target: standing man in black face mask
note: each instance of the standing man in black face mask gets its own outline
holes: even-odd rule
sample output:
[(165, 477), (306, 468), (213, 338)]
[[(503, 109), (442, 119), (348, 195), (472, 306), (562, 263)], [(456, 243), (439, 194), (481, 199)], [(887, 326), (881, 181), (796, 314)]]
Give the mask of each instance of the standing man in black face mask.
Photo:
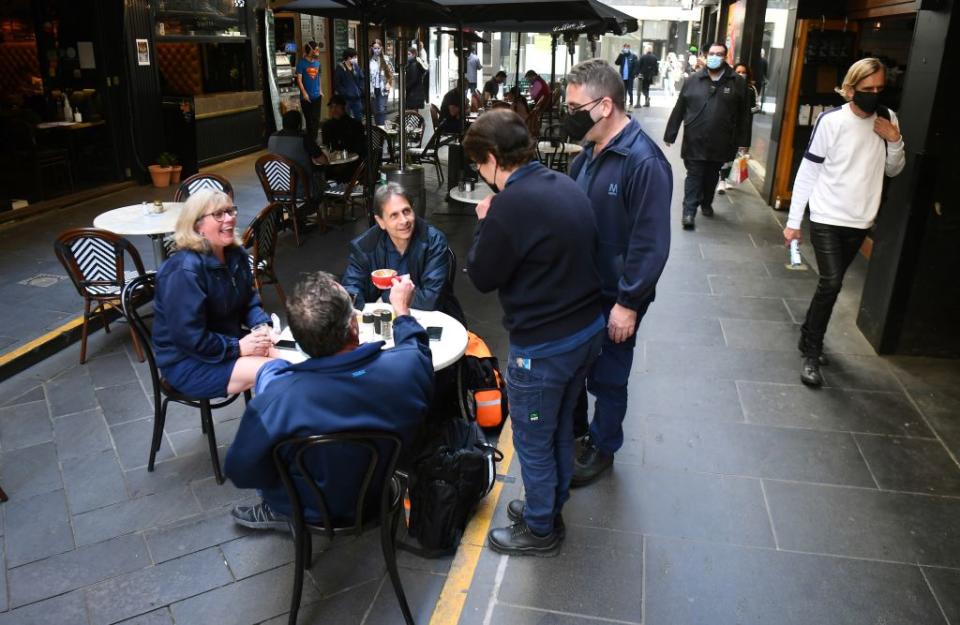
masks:
[(824, 335), (846, 271), (856, 256), (879, 210), (884, 176), (896, 176), (903, 170), (905, 163), (904, 145), (895, 113), (879, 104), (879, 96), (885, 86), (885, 67), (877, 58), (864, 58), (850, 66), (839, 92), (849, 103), (825, 112), (818, 119), (795, 179), (787, 225), (783, 232), (786, 245), (801, 238), (801, 224), (808, 201), (810, 210), (810, 238), (815, 251), (820, 278), (802, 327), (799, 348), (802, 354), (801, 381), (808, 386), (820, 386), (823, 382), (819, 366), (826, 363), (823, 354)]
[(684, 83), (668, 122), (663, 139), (668, 147), (675, 142), (682, 122), (684, 130), (681, 154), (686, 168), (682, 223), (684, 230), (693, 230), (698, 206), (706, 218), (714, 215), (712, 204), (722, 165), (733, 160), (739, 151), (744, 154), (750, 149), (752, 124), (751, 103), (746, 82), (725, 61), (728, 52), (725, 43), (714, 43), (709, 47), (705, 68), (692, 75)]
[(614, 454), (623, 444), (622, 423), (627, 413), (627, 383), (632, 365), (637, 329), (645, 312), (655, 296), (655, 287), (667, 260), (670, 242), (669, 218), (673, 182), (671, 167), (660, 149), (624, 111), (624, 84), (618, 71), (603, 60), (593, 59), (574, 66), (567, 78), (566, 96), (568, 112), (563, 125), (574, 141), (586, 140), (583, 152), (572, 162), (571, 175), (589, 197), (597, 221), (600, 244), (598, 258), (602, 288), (602, 303), (606, 325), (602, 351), (589, 372), (586, 389), (596, 398), (593, 420), (587, 428), (587, 394), (582, 394), (575, 416), (575, 435), (582, 435), (571, 486), (581, 486), (591, 482), (612, 466)]
[(597, 272), (597, 228), (588, 198), (567, 176), (546, 168), (534, 157), (536, 144), (522, 119), (512, 111), (491, 109), (470, 126), (462, 145), (481, 177), (497, 192), (475, 208), (479, 220), (467, 261), (467, 272), (480, 292), (497, 291), (504, 313), (503, 323), (510, 336), (507, 380), (514, 445), (520, 464), (526, 499), (510, 501), (507, 513), (513, 525), (491, 530), (488, 540), (493, 551), (511, 555), (556, 555), (565, 536), (561, 510), (568, 497), (574, 456), (573, 413), (590, 363), (600, 350), (604, 325), (600, 305), (600, 282)]

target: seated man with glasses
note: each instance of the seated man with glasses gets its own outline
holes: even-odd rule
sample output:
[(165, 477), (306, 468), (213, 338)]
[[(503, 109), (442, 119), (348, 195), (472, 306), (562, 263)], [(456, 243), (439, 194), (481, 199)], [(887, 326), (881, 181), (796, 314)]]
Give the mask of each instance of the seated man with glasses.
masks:
[(263, 310), (258, 292), (254, 287), (248, 256), (240, 244), (237, 224), (237, 210), (229, 196), (221, 191), (203, 189), (192, 194), (186, 202), (177, 221), (174, 236), (178, 251), (163, 263), (157, 273), (152, 337), (157, 365), (164, 379), (180, 392), (195, 398), (214, 398), (242, 392), (252, 388), (259, 369), (277, 355), (269, 332), (247, 332), (260, 324), (270, 324), (270, 318)]
[[(296, 343), (311, 358), (295, 366), (278, 360), (262, 369), (257, 379), (256, 397), (249, 403), (225, 460), (225, 474), (240, 488), (259, 488), (263, 501), (253, 506), (238, 506), (232, 512), (235, 522), (249, 528), (287, 530), (292, 508), (271, 456), (274, 445), (291, 437), (360, 430), (374, 430), (397, 434), (405, 446), (410, 444), (425, 417), (433, 388), (433, 368), (427, 333), (410, 314), (410, 305), (415, 296), (414, 284), (407, 278), (396, 281), (389, 298), (397, 316), (393, 326), (395, 347), (383, 351), (383, 340), (359, 345), (356, 318), (349, 294), (327, 273), (315, 272), (302, 279), (286, 302), (287, 316)], [(336, 525), (352, 524), (356, 500), (368, 455), (358, 449), (336, 446), (311, 452), (305, 457), (310, 471), (323, 492), (332, 522)], [(307, 522), (321, 522), (312, 491), (303, 486), (299, 487)], [(376, 486), (382, 478), (372, 480), (367, 502), (380, 502)]]
[(362, 309), (365, 303), (381, 300), (388, 301), (390, 290), (381, 291), (371, 282), (371, 272), (380, 269), (395, 269), (398, 275), (408, 275), (418, 287), (412, 303), (412, 308), (424, 310), (440, 310), (464, 323), (465, 316), (450, 283), (451, 261), (447, 239), (441, 231), (415, 215), (409, 196), (400, 184), (390, 183), (378, 188), (374, 196), (374, 216), (377, 224), (351, 242), (348, 264), (343, 277), (343, 286), (355, 299), (355, 308)]

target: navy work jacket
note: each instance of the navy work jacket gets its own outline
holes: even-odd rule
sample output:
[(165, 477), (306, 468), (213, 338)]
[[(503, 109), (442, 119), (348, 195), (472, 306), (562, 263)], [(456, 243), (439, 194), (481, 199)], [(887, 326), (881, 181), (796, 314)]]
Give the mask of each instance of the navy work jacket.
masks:
[(242, 334), (242, 326), (253, 327), (261, 323), (269, 323), (270, 319), (263, 309), (258, 291), (254, 287), (247, 253), (237, 245), (225, 249), (225, 264), (209, 253), (202, 254), (191, 250), (179, 250), (163, 263), (157, 273), (152, 336), (157, 364), (161, 369), (188, 357), (210, 363), (216, 363), (239, 357), (239, 338)]
[(596, 218), (599, 235), (598, 266), (604, 299), (638, 311), (654, 299), (656, 284), (667, 261), (670, 244), (670, 209), (672, 193), (672, 169), (661, 150), (640, 127), (636, 120), (631, 119), (625, 128), (597, 155), (592, 158), (594, 143), (587, 143), (571, 165), (571, 176), (576, 180), (586, 165), (589, 183), (587, 190)]
[[(269, 362), (258, 375), (257, 395), (248, 405), (225, 461), (225, 473), (239, 488), (257, 488), (268, 505), (280, 514), (291, 515), (291, 507), (272, 457), (273, 446), (288, 438), (357, 430), (379, 430), (399, 435), (404, 445), (409, 445), (424, 419), (433, 391), (433, 366), (426, 332), (412, 316), (399, 316), (394, 323), (395, 348), (382, 351), (383, 341), (364, 344), (351, 351), (307, 360), (299, 364), (284, 366)], [(342, 446), (322, 446), (308, 453), (307, 465), (325, 496), (329, 511), (336, 525), (353, 523), (356, 498), (368, 460), (367, 454), (357, 448)], [(307, 520), (320, 521), (314, 496), (300, 476), (294, 475)], [(368, 500), (376, 510), (385, 466), (381, 465), (371, 484)], [(380, 455), (381, 462), (386, 459), (385, 448)]]

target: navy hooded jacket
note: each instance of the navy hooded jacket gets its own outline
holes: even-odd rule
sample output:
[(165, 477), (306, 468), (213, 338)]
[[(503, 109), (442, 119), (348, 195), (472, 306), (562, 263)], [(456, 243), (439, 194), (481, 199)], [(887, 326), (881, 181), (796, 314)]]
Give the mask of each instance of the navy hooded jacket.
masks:
[[(239, 488), (259, 488), (264, 501), (275, 511), (289, 516), (292, 509), (272, 458), (272, 449), (278, 443), (288, 438), (355, 430), (380, 430), (398, 435), (406, 446), (411, 443), (426, 414), (433, 393), (433, 366), (426, 332), (412, 316), (399, 316), (394, 323), (395, 348), (382, 351), (383, 341), (366, 343), (351, 351), (307, 360), (295, 365), (274, 361), (263, 366), (258, 374), (256, 397), (248, 404), (225, 461), (225, 473)], [(368, 460), (365, 453), (353, 447), (322, 447), (307, 456), (310, 470), (324, 494), (334, 523), (340, 525), (352, 523), (359, 486)], [(320, 521), (314, 496), (305, 483), (298, 486), (307, 520)], [(385, 468), (382, 464), (371, 485), (368, 502), (379, 502), (379, 489)]]
[(595, 214), (599, 237), (598, 261), (604, 299), (634, 310), (640, 310), (655, 298), (655, 287), (667, 261), (670, 244), (670, 210), (673, 186), (671, 166), (660, 149), (641, 128), (636, 120), (631, 119), (621, 132), (595, 158), (589, 159), (595, 144), (587, 143), (571, 165), (571, 176), (576, 180), (586, 164), (588, 180), (587, 192)]

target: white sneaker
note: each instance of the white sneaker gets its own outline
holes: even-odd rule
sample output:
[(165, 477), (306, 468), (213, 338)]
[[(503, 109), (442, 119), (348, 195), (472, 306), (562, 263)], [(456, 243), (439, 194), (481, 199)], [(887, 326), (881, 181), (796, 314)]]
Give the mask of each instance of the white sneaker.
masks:
[(721, 179), (718, 183), (717, 189), (717, 193), (721, 195), (725, 194), (729, 186), (729, 185), (725, 179)]

